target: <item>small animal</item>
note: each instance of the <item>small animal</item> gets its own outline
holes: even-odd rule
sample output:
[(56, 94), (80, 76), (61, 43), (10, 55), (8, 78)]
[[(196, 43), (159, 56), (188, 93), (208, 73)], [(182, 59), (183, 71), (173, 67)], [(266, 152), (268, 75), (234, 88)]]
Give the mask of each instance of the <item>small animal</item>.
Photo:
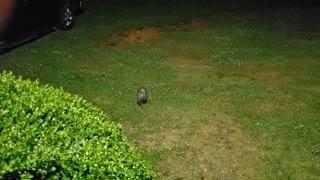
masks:
[(142, 88), (138, 88), (137, 91), (137, 103), (140, 107), (145, 104), (147, 103), (147, 98), (148, 98), (147, 94), (147, 90), (145, 88), (141, 87)]

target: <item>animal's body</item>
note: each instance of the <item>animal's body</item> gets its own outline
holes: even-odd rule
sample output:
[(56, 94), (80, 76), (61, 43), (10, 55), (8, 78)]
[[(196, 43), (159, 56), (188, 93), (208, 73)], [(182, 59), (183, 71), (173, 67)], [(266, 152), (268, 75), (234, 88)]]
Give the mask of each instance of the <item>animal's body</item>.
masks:
[(148, 98), (147, 94), (147, 90), (146, 89), (141, 87), (142, 88), (137, 89), (137, 104), (141, 107), (142, 105), (147, 103), (147, 98)]

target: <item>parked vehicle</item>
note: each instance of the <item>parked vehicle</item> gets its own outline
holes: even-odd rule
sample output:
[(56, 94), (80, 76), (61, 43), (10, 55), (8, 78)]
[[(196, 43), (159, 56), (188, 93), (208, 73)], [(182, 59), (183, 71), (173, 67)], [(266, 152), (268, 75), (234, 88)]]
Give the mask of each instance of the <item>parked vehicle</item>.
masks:
[(5, 21), (7, 22), (5, 27), (2, 31), (0, 38), (0, 51), (11, 48), (22, 43), (34, 38), (51, 30), (57, 28), (61, 30), (68, 30), (72, 29), (75, 23), (75, 14), (82, 10), (83, 0), (13, 0), (15, 5), (14, 6), (12, 14), (9, 20)]

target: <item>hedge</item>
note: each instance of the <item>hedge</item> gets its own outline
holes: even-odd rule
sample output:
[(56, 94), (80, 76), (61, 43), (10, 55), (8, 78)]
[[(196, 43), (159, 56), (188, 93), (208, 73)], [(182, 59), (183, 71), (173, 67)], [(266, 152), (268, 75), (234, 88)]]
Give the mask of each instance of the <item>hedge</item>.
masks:
[(121, 126), (111, 121), (102, 111), (83, 99), (47, 85), (40, 85), (38, 81), (22, 80), (22, 77), (17, 78), (11, 73), (4, 72), (0, 74), (0, 179), (153, 179), (155, 175), (150, 166), (133, 147), (130, 146), (123, 134)]

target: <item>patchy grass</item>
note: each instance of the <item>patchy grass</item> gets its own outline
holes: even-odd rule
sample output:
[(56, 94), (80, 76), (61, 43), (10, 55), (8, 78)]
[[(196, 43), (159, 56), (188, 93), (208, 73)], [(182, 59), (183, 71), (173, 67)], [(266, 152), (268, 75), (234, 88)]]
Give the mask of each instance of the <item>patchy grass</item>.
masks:
[(196, 133), (186, 140), (184, 147), (186, 148), (183, 155), (170, 158), (161, 164), (160, 168), (163, 173), (164, 179), (184, 178), (191, 179), (228, 179), (233, 178), (250, 179), (256, 177), (257, 172), (261, 171), (263, 152), (262, 143), (258, 142), (257, 140), (247, 136), (241, 129), (232, 123), (228, 122), (214, 122), (201, 126)]
[[(279, 6), (255, 6), (245, 3), (210, 3), (194, 1), (170, 3), (144, 2), (143, 6), (136, 1), (130, 5), (118, 3), (111, 5), (102, 0), (88, 1), (86, 13), (79, 17), (76, 28), (69, 32), (56, 32), (34, 42), (1, 56), (0, 70), (9, 70), (26, 78), (39, 79), (43, 83), (49, 83), (55, 87), (63, 86), (67, 91), (78, 94), (101, 108), (114, 119), (123, 124), (131, 143), (136, 145), (153, 164), (159, 179), (317, 179), (320, 175), (320, 125), (319, 121), (320, 115), (320, 55), (319, 50), (320, 44), (318, 22), (315, 18), (319, 11), (315, 11), (313, 7), (299, 8), (293, 5)], [(150, 95), (150, 100), (142, 110), (135, 104), (135, 90), (141, 86), (146, 87)]]
[(154, 39), (158, 39), (160, 35), (158, 28), (149, 27), (151, 28), (136, 29), (132, 29), (125, 32), (121, 32), (117, 34), (115, 34), (105, 40), (101, 41), (102, 45), (104, 45), (115, 48), (119, 49), (124, 48), (129, 46), (146, 42)]

